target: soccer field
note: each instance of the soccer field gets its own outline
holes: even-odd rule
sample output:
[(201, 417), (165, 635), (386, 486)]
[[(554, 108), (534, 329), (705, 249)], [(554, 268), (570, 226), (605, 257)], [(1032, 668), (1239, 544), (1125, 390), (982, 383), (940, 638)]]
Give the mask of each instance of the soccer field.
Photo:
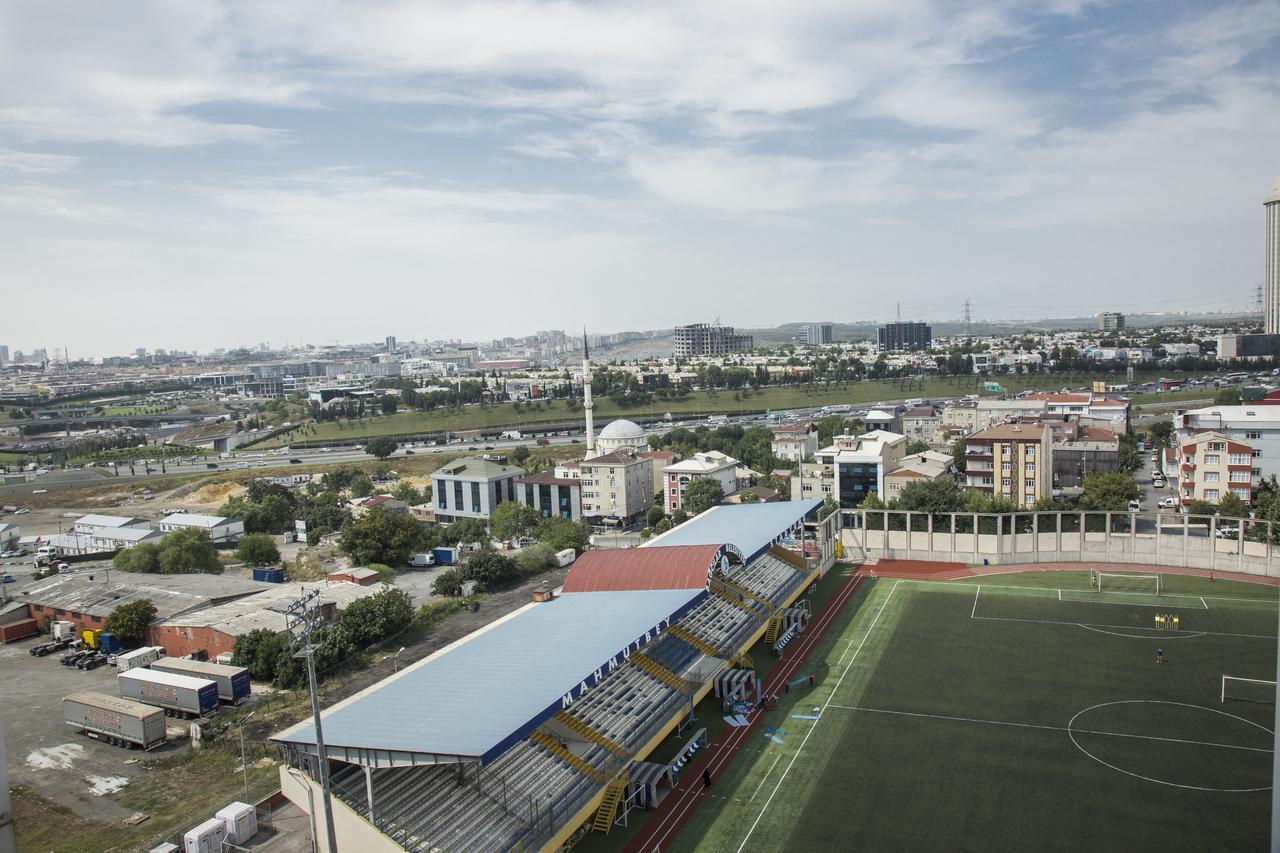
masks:
[[(943, 582), (885, 579), (867, 581), (811, 658), (816, 685), (790, 695), (764, 720), (778, 740), (761, 731), (726, 768), (685, 827), (665, 849), (682, 851), (801, 850), (1263, 850), (1268, 846), (1274, 704), (1219, 700), (1223, 675), (1274, 680), (1276, 667), (1277, 588), (1172, 575), (1161, 576), (1161, 594), (1092, 590), (1088, 572), (1040, 572)], [(1178, 618), (1178, 631), (1157, 628), (1156, 615)]]

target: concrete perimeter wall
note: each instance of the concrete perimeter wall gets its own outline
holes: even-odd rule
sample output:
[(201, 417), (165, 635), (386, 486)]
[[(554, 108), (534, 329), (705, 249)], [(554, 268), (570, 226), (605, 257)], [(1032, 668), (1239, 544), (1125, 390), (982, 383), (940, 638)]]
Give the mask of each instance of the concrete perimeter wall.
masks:
[[(859, 510), (840, 535), (848, 558), (918, 560), (999, 565), (1045, 562), (1122, 563), (1186, 567), (1280, 577), (1280, 546), (1273, 544), (1279, 531), (1271, 523), (1213, 517), (1183, 517), (1175, 514), (1050, 512), (991, 515), (964, 513), (932, 514), (901, 511)], [(1228, 527), (1230, 536), (1218, 536), (1220, 527)]]

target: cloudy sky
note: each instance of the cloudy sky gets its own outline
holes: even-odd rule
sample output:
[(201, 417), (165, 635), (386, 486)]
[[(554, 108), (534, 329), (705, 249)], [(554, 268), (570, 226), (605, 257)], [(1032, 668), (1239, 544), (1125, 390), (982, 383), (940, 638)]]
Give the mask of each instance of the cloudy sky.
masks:
[(1151, 2), (854, 0), (827, 2), (342, 2), (71, 2), (10, 0), (0, 5), (0, 342), (17, 349), (69, 346), (73, 356), (159, 347), (202, 350), (239, 344), (518, 335), (544, 328), (623, 330), (718, 318), (743, 327), (816, 319), (852, 321), (886, 318), (956, 319), (967, 296), (976, 317), (1027, 318), (1111, 310), (1246, 308), (1262, 275), (1262, 207), (1280, 167), (1280, 3)]

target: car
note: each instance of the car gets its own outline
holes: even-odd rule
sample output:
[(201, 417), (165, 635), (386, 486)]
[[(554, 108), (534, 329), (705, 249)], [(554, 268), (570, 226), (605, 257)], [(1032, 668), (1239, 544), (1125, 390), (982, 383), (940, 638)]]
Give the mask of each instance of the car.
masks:
[(15, 583), (14, 577), (10, 574), (5, 574), (0, 575), (0, 583), (9, 584)]
[(20, 508), (14, 511), (14, 515), (19, 515), (26, 514), (30, 512), (30, 510), (25, 508)]
[(1240, 527), (1231, 526), (1222, 526), (1218, 528), (1215, 535), (1220, 538), (1234, 538), (1238, 537), (1240, 531)]
[(1152, 471), (1151, 475), (1153, 479), (1161, 478), (1165, 477), (1164, 476), (1163, 472), (1157, 469)]
[(1141, 501), (1136, 499), (1129, 501), (1128, 505), (1129, 511), (1141, 511)]
[(215, 471), (218, 467), (218, 463), (206, 463), (206, 468), (209, 469), (215, 469)]
[(288, 460), (289, 464), (302, 464), (302, 460), (298, 458), (291, 458)]
[(1172, 509), (1178, 507), (1178, 499), (1171, 496), (1160, 500), (1159, 507), (1165, 509)]
[(32, 492), (33, 495), (43, 494), (47, 493), (48, 489), (34, 489)]
[(476, 451), (479, 449), (475, 446), (471, 446), (467, 447), (468, 451)]
[(63, 562), (56, 562), (53, 566), (59, 574), (67, 574), (73, 572), (70, 564)]
[(494, 446), (490, 445), (485, 445), (484, 448), (486, 450), (495, 450)]
[(12, 549), (8, 549), (0, 553), (0, 558), (18, 557), (22, 556), (22, 552)]

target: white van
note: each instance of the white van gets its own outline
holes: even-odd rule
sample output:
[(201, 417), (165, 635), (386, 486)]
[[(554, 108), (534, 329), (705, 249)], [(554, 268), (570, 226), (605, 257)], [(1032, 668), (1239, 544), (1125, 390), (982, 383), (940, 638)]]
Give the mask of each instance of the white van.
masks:
[(435, 565), (434, 556), (430, 553), (418, 553), (411, 556), (408, 561), (408, 565), (413, 568), (427, 568)]

